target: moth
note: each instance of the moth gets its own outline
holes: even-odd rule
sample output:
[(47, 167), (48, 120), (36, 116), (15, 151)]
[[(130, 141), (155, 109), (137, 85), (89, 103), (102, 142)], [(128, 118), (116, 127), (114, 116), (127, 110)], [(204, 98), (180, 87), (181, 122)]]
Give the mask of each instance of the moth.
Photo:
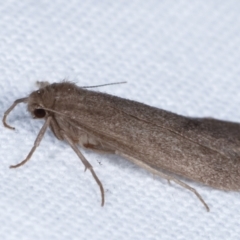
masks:
[(16, 100), (4, 114), (3, 123), (6, 128), (15, 129), (6, 123), (6, 118), (16, 105), (20, 103), (26, 103), (28, 110), (34, 118), (46, 120), (39, 132), (32, 148), (25, 160), (16, 165), (10, 166), (10, 168), (15, 168), (23, 165), (30, 159), (35, 150), (39, 145), (48, 127), (59, 140), (65, 140), (75, 152), (85, 166), (85, 170), (89, 170), (99, 186), (102, 200), (101, 204), (104, 205), (104, 189), (92, 166), (80, 151), (79, 146), (95, 151), (119, 155), (161, 177), (174, 182), (194, 193), (209, 212), (209, 207), (198, 192), (178, 178), (183, 177), (214, 188), (225, 190), (240, 191), (240, 124), (208, 118), (190, 118), (134, 101), (80, 87), (68, 81), (63, 82), (50, 84), (46, 82), (39, 82), (39, 89), (33, 92), (27, 97)]

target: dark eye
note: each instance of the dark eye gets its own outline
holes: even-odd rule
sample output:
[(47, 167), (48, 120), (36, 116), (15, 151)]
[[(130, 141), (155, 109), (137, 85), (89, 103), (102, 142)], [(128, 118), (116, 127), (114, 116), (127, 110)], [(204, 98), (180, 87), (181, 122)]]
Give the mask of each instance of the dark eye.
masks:
[(47, 112), (43, 109), (35, 109), (33, 113), (36, 118), (41, 118), (45, 117), (46, 113)]

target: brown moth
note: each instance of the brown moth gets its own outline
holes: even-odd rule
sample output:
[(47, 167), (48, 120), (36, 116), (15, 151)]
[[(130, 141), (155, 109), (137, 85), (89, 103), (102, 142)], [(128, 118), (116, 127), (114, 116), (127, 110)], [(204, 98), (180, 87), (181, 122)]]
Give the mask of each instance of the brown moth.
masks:
[(13, 104), (5, 113), (3, 119), (3, 126), (14, 129), (6, 123), (6, 117), (19, 102), (27, 103), (28, 110), (34, 118), (44, 118), (45, 122), (39, 133), (31, 150), (25, 160), (18, 164), (10, 167), (15, 168), (21, 166), (29, 160), (40, 143), (47, 128), (50, 127), (55, 136), (60, 140), (65, 140), (74, 150), (85, 166), (85, 170), (89, 169), (100, 188), (102, 200), (104, 206), (104, 190), (101, 182), (95, 173), (91, 165), (79, 150), (78, 145), (85, 148), (108, 153), (117, 154), (161, 177), (172, 181), (194, 192), (209, 212), (209, 207), (196, 190), (177, 178), (179, 176), (219, 189), (236, 191), (240, 190), (240, 124), (208, 118), (191, 118), (179, 115), (140, 103), (103, 93), (87, 90), (67, 81), (65, 82), (49, 84), (41, 81), (39, 90), (33, 92), (27, 97), (16, 100)]

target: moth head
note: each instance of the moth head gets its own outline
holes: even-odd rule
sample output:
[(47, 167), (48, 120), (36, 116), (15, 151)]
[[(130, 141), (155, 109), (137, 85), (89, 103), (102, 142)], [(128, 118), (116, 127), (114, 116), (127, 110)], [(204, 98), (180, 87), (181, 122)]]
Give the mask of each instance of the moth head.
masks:
[(51, 109), (53, 105), (54, 101), (52, 94), (48, 93), (50, 92), (45, 89), (48, 87), (45, 87), (33, 92), (29, 95), (27, 102), (28, 104), (28, 110), (34, 118), (45, 118), (49, 115), (49, 111), (45, 110), (47, 109)]
[(45, 109), (43, 105), (35, 102), (34, 103), (30, 102), (28, 102), (28, 110), (31, 114), (33, 118), (38, 118), (38, 119), (47, 117), (48, 116), (48, 112)]
[[(40, 89), (31, 93), (28, 97), (21, 98), (14, 101), (14, 102), (10, 107), (4, 114), (2, 121), (3, 121), (4, 126), (10, 129), (15, 129), (15, 128), (9, 125), (6, 121), (7, 117), (12, 110), (14, 109), (17, 104), (22, 103), (26, 103), (28, 111), (31, 113), (34, 118), (43, 118), (47, 119), (47, 117), (51, 114), (52, 116), (53, 112), (54, 104), (57, 98), (56, 96), (57, 88), (59, 84), (52, 84), (50, 85), (46, 82), (40, 82)], [(60, 94), (58, 95), (61, 95), (61, 91)]]

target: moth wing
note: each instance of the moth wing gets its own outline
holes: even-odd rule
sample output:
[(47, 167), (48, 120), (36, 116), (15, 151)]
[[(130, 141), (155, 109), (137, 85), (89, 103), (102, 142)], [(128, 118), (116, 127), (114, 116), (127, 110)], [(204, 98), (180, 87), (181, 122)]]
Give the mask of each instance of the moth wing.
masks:
[[(145, 164), (154, 168), (168, 171), (214, 187), (226, 189), (233, 189), (240, 188), (240, 171), (239, 166), (235, 164), (239, 159), (239, 149), (236, 147), (239, 142), (239, 124), (209, 119), (194, 119), (188, 118), (136, 102), (105, 94), (91, 91), (87, 91), (86, 96), (74, 104), (74, 111), (69, 108), (64, 109), (64, 113), (75, 130), (80, 129), (117, 152), (130, 156), (141, 161)], [(223, 133), (221, 130), (224, 125), (225, 127)], [(237, 133), (233, 130), (236, 126)], [(227, 132), (231, 135), (227, 137)], [(226, 145), (225, 149), (222, 145)], [(194, 127), (188, 127), (194, 125)]]

